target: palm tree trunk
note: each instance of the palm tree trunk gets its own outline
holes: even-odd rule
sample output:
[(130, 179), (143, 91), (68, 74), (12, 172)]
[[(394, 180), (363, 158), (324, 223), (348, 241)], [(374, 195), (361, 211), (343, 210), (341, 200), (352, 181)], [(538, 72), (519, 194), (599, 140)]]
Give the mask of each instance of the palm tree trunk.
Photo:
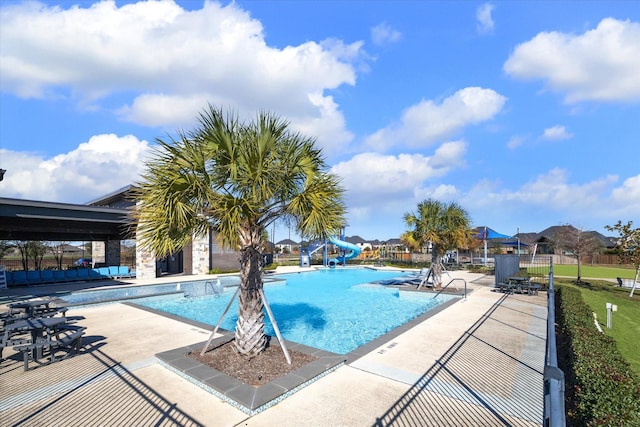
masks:
[(439, 248), (437, 244), (433, 243), (432, 246), (432, 252), (431, 267), (434, 279), (434, 287), (439, 288), (442, 283), (442, 270), (440, 261)]
[(258, 355), (266, 348), (267, 338), (264, 331), (265, 327), (263, 304), (259, 291), (263, 287), (262, 278), (262, 257), (257, 245), (247, 245), (241, 251), (241, 259), (239, 307), (239, 312), (235, 330), (234, 348), (240, 354), (250, 359)]

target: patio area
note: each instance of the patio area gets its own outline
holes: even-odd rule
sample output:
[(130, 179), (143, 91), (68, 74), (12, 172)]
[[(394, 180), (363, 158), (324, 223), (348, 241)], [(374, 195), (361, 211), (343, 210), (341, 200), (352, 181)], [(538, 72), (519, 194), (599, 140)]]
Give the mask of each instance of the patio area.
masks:
[(24, 372), (20, 361), (8, 350), (0, 367), (0, 411), (3, 425), (39, 426), (58, 425), (81, 425), (272, 426), (425, 426), (494, 425), (533, 426), (542, 425), (544, 356), (546, 336), (546, 295), (506, 294), (492, 291), (493, 278), (466, 272), (452, 272), (452, 277), (464, 277), (472, 291), (468, 297), (399, 334), (392, 335), (367, 354), (342, 366), (273, 406), (255, 415), (249, 415), (162, 366), (154, 355), (207, 340), (212, 328), (201, 327), (120, 303), (68, 310), (68, 316), (80, 318), (79, 323), (87, 328), (80, 355)]

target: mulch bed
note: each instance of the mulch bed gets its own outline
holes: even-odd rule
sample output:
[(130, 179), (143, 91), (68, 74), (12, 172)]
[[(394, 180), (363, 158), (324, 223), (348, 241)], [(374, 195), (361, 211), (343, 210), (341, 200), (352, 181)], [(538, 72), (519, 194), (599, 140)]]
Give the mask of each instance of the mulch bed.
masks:
[(233, 342), (231, 341), (207, 351), (202, 357), (199, 351), (188, 354), (188, 356), (204, 364), (250, 385), (261, 386), (296, 370), (318, 359), (312, 355), (288, 349), (292, 363), (288, 364), (282, 349), (277, 342), (275, 346), (271, 344), (260, 354), (249, 360), (234, 351)]

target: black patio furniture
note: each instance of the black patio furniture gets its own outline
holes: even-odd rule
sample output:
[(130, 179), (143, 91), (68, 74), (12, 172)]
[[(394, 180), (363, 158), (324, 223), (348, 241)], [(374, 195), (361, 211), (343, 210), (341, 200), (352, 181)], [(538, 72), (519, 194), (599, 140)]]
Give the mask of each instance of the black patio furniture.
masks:
[[(0, 361), (2, 350), (6, 347), (12, 347), (16, 351), (21, 353), (24, 363), (24, 371), (29, 370), (29, 362), (32, 361), (41, 364), (56, 362), (56, 351), (63, 350), (69, 355), (73, 349), (78, 351), (81, 346), (81, 339), (86, 328), (69, 324), (65, 317), (47, 317), (42, 318), (21, 319), (5, 325), (0, 348)], [(49, 362), (43, 362), (45, 356), (49, 356)]]
[[(29, 362), (32, 361), (41, 365), (55, 362), (64, 359), (73, 353), (78, 353), (82, 346), (82, 337), (85, 333), (85, 327), (70, 325), (66, 323), (58, 327), (53, 329), (46, 335), (30, 343), (15, 346), (14, 349), (22, 354), (24, 371), (29, 371)], [(59, 351), (65, 351), (64, 356), (60, 358), (55, 354)], [(49, 360), (43, 361), (45, 351), (48, 352)]]

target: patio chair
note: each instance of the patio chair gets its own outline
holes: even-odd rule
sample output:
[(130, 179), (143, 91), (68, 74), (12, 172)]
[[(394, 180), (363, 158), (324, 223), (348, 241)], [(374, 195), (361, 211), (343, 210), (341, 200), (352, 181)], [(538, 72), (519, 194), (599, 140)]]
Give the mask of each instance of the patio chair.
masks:
[(118, 266), (118, 276), (121, 278), (130, 278), (132, 277), (131, 274), (129, 267), (130, 266)]

